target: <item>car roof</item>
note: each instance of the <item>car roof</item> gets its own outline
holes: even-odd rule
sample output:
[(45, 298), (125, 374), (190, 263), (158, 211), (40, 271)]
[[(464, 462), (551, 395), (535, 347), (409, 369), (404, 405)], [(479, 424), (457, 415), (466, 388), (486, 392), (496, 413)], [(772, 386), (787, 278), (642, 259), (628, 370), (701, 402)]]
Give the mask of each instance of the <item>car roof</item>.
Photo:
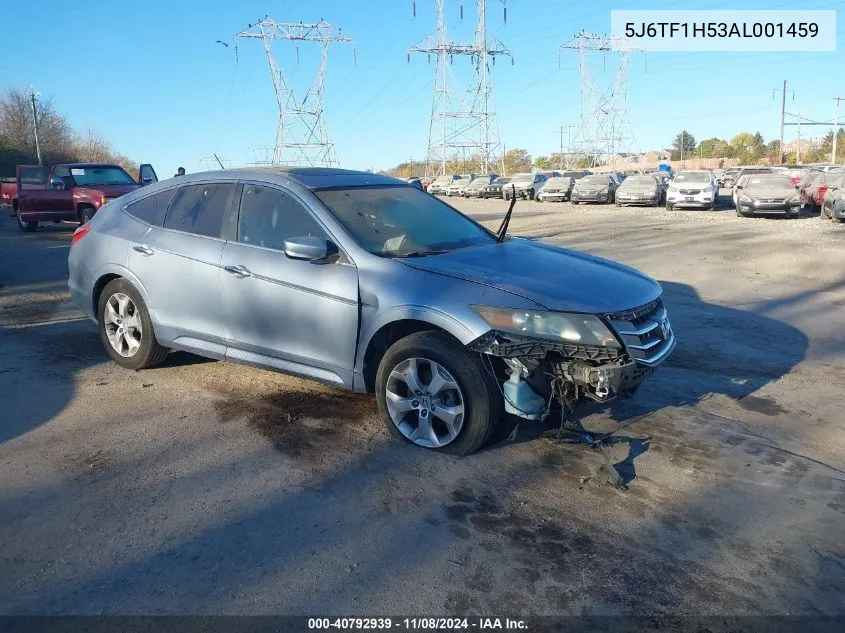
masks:
[(311, 190), (326, 188), (371, 186), (376, 185), (411, 186), (407, 181), (400, 179), (375, 173), (335, 168), (309, 167), (248, 167), (201, 172), (179, 177), (180, 182), (241, 179), (274, 182), (284, 184), (293, 181)]

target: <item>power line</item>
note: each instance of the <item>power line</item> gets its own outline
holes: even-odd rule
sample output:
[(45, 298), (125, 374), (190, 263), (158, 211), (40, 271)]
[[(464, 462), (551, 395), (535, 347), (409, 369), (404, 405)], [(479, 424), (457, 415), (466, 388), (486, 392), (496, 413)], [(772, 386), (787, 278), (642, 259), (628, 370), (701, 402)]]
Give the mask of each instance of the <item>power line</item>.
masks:
[[(334, 145), (331, 141), (324, 116), (323, 95), (329, 45), (333, 43), (351, 43), (352, 39), (322, 19), (316, 23), (281, 23), (266, 17), (237, 34), (236, 38), (261, 38), (270, 69), (279, 113), (279, 117), (275, 143), (271, 158), (267, 147), (264, 159), (257, 162), (275, 165), (300, 165), (336, 167), (339, 163)], [(297, 99), (292, 88), (279, 67), (272, 53), (272, 41), (297, 42), (296, 51), (299, 60), (298, 42), (317, 42), (321, 48), (320, 62), (302, 100)]]

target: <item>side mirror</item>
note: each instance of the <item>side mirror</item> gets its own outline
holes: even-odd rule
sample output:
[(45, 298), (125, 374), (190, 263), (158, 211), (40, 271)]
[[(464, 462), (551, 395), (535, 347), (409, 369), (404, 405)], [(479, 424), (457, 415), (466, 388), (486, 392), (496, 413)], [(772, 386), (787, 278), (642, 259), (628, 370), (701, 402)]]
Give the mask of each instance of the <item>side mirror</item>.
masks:
[(312, 236), (305, 236), (301, 237), (293, 237), (284, 241), (284, 252), (287, 257), (291, 259), (310, 261), (316, 261), (326, 258), (332, 251), (336, 249), (335, 245), (323, 238)]
[(140, 185), (144, 186), (150, 184), (154, 182), (154, 179), (150, 176), (146, 176), (141, 179)]
[(736, 186), (736, 190), (738, 191), (743, 189), (743, 187), (741, 186)]
[(60, 177), (54, 177), (50, 179), (49, 184), (50, 188), (56, 190), (66, 190), (64, 179)]

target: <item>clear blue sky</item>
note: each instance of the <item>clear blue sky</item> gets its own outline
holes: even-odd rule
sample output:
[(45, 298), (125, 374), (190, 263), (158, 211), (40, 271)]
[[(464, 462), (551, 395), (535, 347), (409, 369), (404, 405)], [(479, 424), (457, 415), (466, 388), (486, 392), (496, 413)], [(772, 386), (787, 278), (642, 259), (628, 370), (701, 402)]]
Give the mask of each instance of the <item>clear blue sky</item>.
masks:
[[(215, 151), (239, 165), (251, 160), (250, 146), (273, 143), (277, 118), (268, 67), (258, 40), (240, 41), (237, 65), (233, 49), (217, 45), (266, 14), (281, 21), (316, 21), (323, 17), (355, 39), (357, 67), (353, 65), (352, 47), (338, 45), (330, 51), (325, 104), (327, 118), (343, 167), (384, 169), (410, 157), (422, 158), (426, 148), (434, 69), (421, 55), (407, 61), (406, 50), (434, 29), (433, 0), (417, 0), (417, 18), (412, 18), (412, 0), (191, 0), (103, 1), (34, 3), (5, 1), (0, 16), (0, 87), (25, 87), (32, 83), (42, 94), (53, 96), (56, 107), (79, 129), (91, 125), (134, 161), (154, 163), (160, 174), (171, 175), (180, 164), (192, 172), (204, 168), (201, 159)], [(741, 131), (760, 131), (767, 140), (779, 135), (779, 103), (771, 94), (786, 78), (796, 93), (786, 106), (811, 118), (832, 120), (835, 96), (845, 96), (843, 43), (836, 53), (652, 53), (631, 59), (629, 77), (629, 114), (640, 149), (668, 146), (677, 132), (685, 127), (699, 139), (712, 136), (730, 137)], [(489, 0), (489, 30), (513, 50), (515, 65), (499, 62), (493, 71), (495, 98), (502, 138), (508, 147), (526, 147), (534, 156), (554, 152), (559, 145), (558, 127), (577, 122), (579, 78), (576, 53), (557, 48), (580, 30), (608, 32), (611, 8), (672, 9), (836, 8), (840, 2), (772, 0), (768, 2), (725, 0), (653, 1), (510, 0), (506, 26), (497, 0)], [(281, 45), (275, 51), (280, 66), (288, 71), (295, 89), (302, 86), (316, 60), (316, 46), (300, 45), (301, 64), (297, 67), (294, 47)], [(475, 1), (464, 0), (466, 20), (459, 22), (459, 0), (446, 0), (451, 38), (471, 38)], [(457, 75), (469, 70), (469, 61), (455, 60)], [(611, 61), (599, 78), (610, 79)], [(602, 60), (596, 56), (592, 67), (601, 72)], [(837, 38), (843, 40), (842, 17)]]

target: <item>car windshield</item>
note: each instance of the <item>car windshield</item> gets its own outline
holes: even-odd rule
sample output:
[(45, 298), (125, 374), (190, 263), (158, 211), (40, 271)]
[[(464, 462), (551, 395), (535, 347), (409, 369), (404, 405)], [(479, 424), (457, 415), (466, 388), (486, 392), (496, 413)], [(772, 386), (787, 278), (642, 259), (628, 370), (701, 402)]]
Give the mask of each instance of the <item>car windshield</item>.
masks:
[(598, 186), (596, 185), (606, 185), (608, 181), (608, 177), (600, 175), (592, 175), (586, 176), (578, 181), (579, 184)]
[(452, 184), (452, 186), (458, 187), (467, 185), (471, 182), (469, 178), (460, 178), (462, 179), (455, 180)]
[(794, 188), (794, 187), (789, 177), (785, 175), (775, 174), (770, 175), (758, 176), (753, 176), (748, 179), (745, 185), (746, 188)]
[(472, 181), (468, 186), (469, 189), (479, 189), (489, 184), (489, 179), (485, 177), (479, 177)]
[(570, 183), (570, 177), (553, 177), (546, 180), (546, 185), (550, 187), (568, 187)]
[(74, 167), (70, 169), (74, 181), (77, 186), (110, 185), (136, 184), (130, 175), (120, 167), (116, 166), (96, 166), (92, 167), (82, 167), (78, 168)]
[(533, 182), (534, 178), (534, 174), (530, 173), (520, 173), (511, 178), (511, 182), (517, 183), (524, 182)]
[(565, 177), (571, 177), (575, 179), (578, 179), (588, 175), (586, 171), (565, 171), (562, 175)]
[(499, 177), (501, 178), (497, 178), (494, 182), (494, 184), (499, 184), (503, 185), (509, 183), (511, 179), (509, 178), (503, 177)]
[(674, 177), (674, 182), (680, 183), (689, 182), (694, 182), (705, 183), (710, 181), (710, 174), (707, 172), (681, 172)]
[(443, 185), (452, 183), (454, 178), (450, 175), (443, 175), (445, 176), (440, 176), (435, 179), (432, 184), (436, 184)]
[(339, 221), (362, 248), (376, 255), (388, 257), (407, 257), (441, 253), (466, 247), (494, 243), (496, 238), (488, 231), (443, 202), (415, 187), (399, 186), (377, 186), (316, 190), (315, 194)]

